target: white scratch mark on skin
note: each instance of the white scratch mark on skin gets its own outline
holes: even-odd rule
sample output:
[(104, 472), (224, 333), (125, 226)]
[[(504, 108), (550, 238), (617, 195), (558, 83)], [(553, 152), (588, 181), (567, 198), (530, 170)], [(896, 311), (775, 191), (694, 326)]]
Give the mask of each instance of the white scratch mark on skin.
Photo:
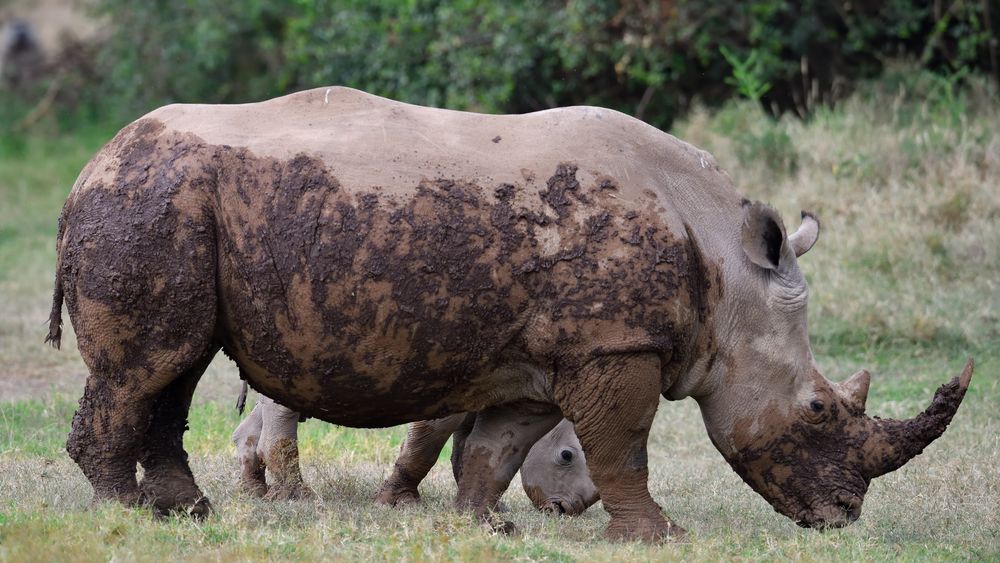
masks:
[(325, 92), (324, 101), (324, 105), (328, 105), (329, 103), (329, 99), (330, 93), (332, 89), (328, 88)]
[(703, 155), (699, 155), (699, 158), (701, 166), (703, 169), (707, 167), (707, 164), (705, 160)]
[(411, 130), (428, 143), (434, 147), (439, 150), (445, 150), (441, 146), (436, 143), (420, 131), (416, 129)]

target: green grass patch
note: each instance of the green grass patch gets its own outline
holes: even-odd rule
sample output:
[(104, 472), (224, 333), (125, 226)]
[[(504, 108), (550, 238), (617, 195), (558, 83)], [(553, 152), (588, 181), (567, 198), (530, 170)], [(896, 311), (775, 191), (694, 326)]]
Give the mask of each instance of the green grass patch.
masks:
[[(31, 399), (9, 402), (0, 402), (0, 455), (56, 457), (65, 456), (64, 444), (71, 427), (72, 418), (77, 406), (76, 400), (66, 396), (58, 395), (43, 399)], [(342, 427), (311, 419), (299, 425), (300, 454), (311, 459), (327, 459), (335, 457), (375, 462), (394, 459), (405, 436), (405, 427), (371, 430)], [(205, 455), (234, 450), (229, 437), (242, 419), (230, 405), (217, 402), (194, 404), (189, 414), (189, 430), (185, 435), (185, 447), (192, 454)], [(450, 456), (450, 444), (441, 454), (442, 460)]]

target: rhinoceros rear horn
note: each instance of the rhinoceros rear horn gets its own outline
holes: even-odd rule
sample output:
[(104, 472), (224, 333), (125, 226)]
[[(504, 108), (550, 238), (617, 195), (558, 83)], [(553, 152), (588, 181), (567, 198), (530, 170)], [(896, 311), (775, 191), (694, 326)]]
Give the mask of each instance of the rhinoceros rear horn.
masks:
[(871, 434), (865, 443), (863, 455), (864, 463), (863, 471), (867, 477), (874, 478), (897, 469), (919, 454), (945, 431), (956, 412), (964, 397), (972, 376), (974, 367), (971, 357), (960, 376), (941, 386), (936, 392), (931, 404), (923, 413), (912, 419), (903, 421), (877, 418), (870, 419), (871, 425)]

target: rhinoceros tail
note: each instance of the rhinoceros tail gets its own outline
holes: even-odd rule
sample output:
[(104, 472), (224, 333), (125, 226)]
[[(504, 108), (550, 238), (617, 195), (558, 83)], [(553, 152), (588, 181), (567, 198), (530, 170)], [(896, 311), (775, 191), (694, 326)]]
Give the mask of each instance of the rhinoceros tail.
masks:
[(52, 307), (49, 318), (49, 330), (44, 343), (51, 343), (54, 348), (59, 349), (61, 343), (62, 307), (64, 298), (62, 265), (63, 261), (63, 241), (66, 222), (66, 217), (70, 204), (68, 199), (59, 218), (56, 246), (57, 250), (57, 258)]
[(237, 400), (236, 408), (240, 416), (242, 416), (244, 412), (248, 391), (248, 385), (245, 378), (242, 383), (241, 391), (239, 396)]
[(45, 339), (45, 343), (51, 343), (54, 348), (59, 349), (61, 342), (61, 326), (62, 322), (61, 313), (63, 301), (63, 291), (61, 279), (57, 271), (52, 308), (49, 319), (49, 329), (48, 334)]

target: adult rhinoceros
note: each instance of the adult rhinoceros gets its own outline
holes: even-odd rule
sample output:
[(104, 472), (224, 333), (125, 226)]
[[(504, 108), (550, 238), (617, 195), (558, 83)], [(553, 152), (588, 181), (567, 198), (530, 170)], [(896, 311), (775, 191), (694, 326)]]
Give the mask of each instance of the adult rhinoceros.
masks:
[[(871, 419), (862, 412), (869, 378), (864, 371), (839, 385), (822, 378), (812, 357), (806, 326), (807, 287), (796, 260), (818, 237), (818, 223), (809, 215), (791, 237), (772, 208), (743, 200), (710, 155), (626, 115), (600, 108), (574, 107), (514, 116), (482, 115), (411, 106), (343, 88), (326, 88), (247, 105), (172, 105), (156, 110), (124, 129), (85, 166), (63, 209), (58, 240), (58, 268), (49, 339), (58, 344), (64, 296), (90, 374), (66, 446), (100, 497), (205, 515), (211, 507), (191, 475), (182, 442), (190, 399), (202, 371), (220, 348), (234, 359), (253, 388), (306, 415), (341, 425), (379, 427), (467, 412), (481, 413), (464, 449), (458, 503), (482, 515), (496, 503), (532, 445), (564, 416), (574, 424), (609, 519), (607, 537), (652, 540), (681, 534), (648, 493), (646, 440), (660, 397), (698, 399), (711, 440), (735, 470), (778, 511), (806, 526), (840, 526), (857, 518), (870, 479), (899, 467), (943, 432), (967, 390), (973, 367), (939, 390), (929, 410), (909, 421)], [(143, 483), (136, 483), (136, 461), (144, 467)]]

